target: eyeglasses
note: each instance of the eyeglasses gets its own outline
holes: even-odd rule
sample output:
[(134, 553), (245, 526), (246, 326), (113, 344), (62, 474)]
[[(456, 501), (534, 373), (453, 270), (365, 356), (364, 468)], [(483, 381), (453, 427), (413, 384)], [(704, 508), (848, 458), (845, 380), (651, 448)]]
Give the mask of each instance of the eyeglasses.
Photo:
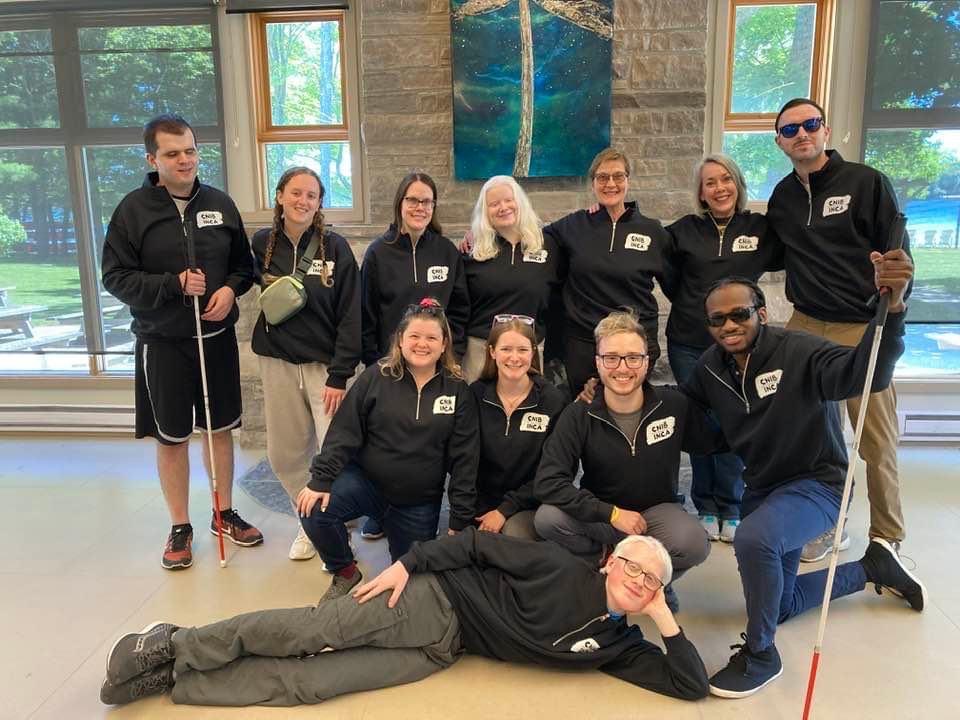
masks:
[(533, 326), (535, 321), (532, 317), (520, 314), (496, 314), (493, 319), (493, 324), (504, 324), (516, 321), (526, 325)]
[(642, 584), (648, 590), (655, 592), (664, 586), (663, 582), (655, 575), (643, 569), (641, 565), (622, 556), (617, 555), (616, 557), (624, 562), (624, 570), (627, 575), (632, 578), (642, 577)]
[(404, 205), (411, 209), (415, 209), (419, 207), (422, 207), (428, 210), (435, 208), (436, 202), (432, 199), (421, 199), (409, 196), (403, 198)]
[(792, 123), (781, 126), (778, 132), (783, 138), (792, 138), (797, 135), (801, 127), (809, 134), (813, 134), (821, 128), (823, 121), (822, 117), (816, 117), (805, 120), (800, 123)]
[(628, 176), (626, 173), (620, 172), (611, 174), (605, 173), (598, 173), (594, 175), (594, 180), (601, 185), (605, 185), (612, 179), (616, 185), (622, 185), (626, 180)]
[(597, 355), (600, 359), (603, 366), (607, 369), (615, 369), (619, 367), (621, 362), (625, 363), (626, 367), (632, 369), (640, 368), (648, 357), (646, 353), (636, 353), (627, 355), (609, 354)]
[(747, 322), (753, 314), (757, 312), (758, 308), (754, 306), (737, 308), (727, 313), (716, 313), (708, 315), (706, 319), (709, 326), (714, 327), (721, 327), (726, 323), (728, 319), (736, 323), (741, 324)]

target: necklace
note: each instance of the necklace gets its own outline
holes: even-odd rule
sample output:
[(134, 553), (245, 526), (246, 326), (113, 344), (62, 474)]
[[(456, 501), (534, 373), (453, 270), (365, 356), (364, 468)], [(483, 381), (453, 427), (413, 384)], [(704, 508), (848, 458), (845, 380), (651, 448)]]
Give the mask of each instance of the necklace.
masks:
[(718, 222), (711, 213), (708, 212), (708, 215), (715, 226), (719, 235), (720, 240), (723, 240), (725, 231), (730, 221), (730, 218), (725, 219), (723, 222)]
[(520, 394), (512, 396), (507, 396), (501, 393), (498, 387), (497, 394), (503, 404), (506, 415), (509, 417), (518, 406), (527, 396), (529, 393), (533, 382), (529, 382), (526, 388)]

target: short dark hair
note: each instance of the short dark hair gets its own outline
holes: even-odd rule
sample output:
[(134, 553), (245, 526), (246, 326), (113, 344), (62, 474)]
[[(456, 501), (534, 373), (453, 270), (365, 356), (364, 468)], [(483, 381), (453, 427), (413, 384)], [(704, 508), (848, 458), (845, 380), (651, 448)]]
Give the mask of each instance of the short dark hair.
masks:
[(814, 107), (819, 111), (823, 124), (827, 126), (827, 119), (825, 111), (820, 104), (809, 98), (793, 98), (784, 104), (779, 111), (776, 117), (774, 127), (775, 131), (779, 133), (779, 122), (780, 118), (785, 111), (794, 107), (802, 105), (810, 105)]
[(394, 223), (396, 227), (396, 235), (398, 239), (402, 231), (402, 205), (409, 187), (415, 182), (425, 183), (431, 190), (433, 194), (434, 208), (428, 228), (438, 234), (442, 234), (442, 229), (438, 219), (436, 202), (438, 198), (437, 188), (435, 182), (428, 174), (414, 171), (408, 174), (401, 180), (396, 193), (393, 206), (394, 214)]
[(706, 303), (708, 298), (716, 291), (722, 288), (733, 285), (739, 285), (747, 287), (751, 292), (753, 300), (753, 305), (757, 308), (767, 307), (764, 293), (757, 283), (749, 278), (742, 276), (727, 276), (716, 281), (709, 286), (704, 296), (704, 311), (706, 315)]
[(183, 135), (189, 130), (193, 136), (196, 144), (196, 135), (188, 122), (179, 114), (165, 113), (153, 118), (145, 124), (143, 135), (144, 146), (147, 153), (154, 156), (158, 149), (156, 138), (158, 132), (176, 135)]

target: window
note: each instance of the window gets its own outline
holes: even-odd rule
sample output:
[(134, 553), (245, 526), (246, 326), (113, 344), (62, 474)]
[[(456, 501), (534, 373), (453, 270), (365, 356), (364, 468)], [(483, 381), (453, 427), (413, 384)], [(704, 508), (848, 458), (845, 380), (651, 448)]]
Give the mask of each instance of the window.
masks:
[(863, 160), (889, 176), (908, 221), (908, 230), (916, 266), (916, 280), (910, 304), (907, 350), (898, 367), (898, 374), (922, 375), (960, 373), (960, 1), (938, 2), (883, 1), (874, 3), (863, 122)]
[(101, 288), (99, 263), (108, 221), (120, 199), (142, 183), (146, 167), (142, 142), (142, 125), (160, 112), (176, 112), (187, 118), (195, 129), (201, 152), (201, 179), (223, 188), (223, 133), (215, 10), (125, 13), (65, 13), (4, 17), (4, 30), (0, 32), (0, 374), (72, 373), (81, 374), (127, 373), (133, 369), (129, 310)]
[(355, 54), (348, 52), (348, 13), (341, 11), (257, 14), (250, 16), (256, 98), (258, 163), (260, 171), (260, 198), (264, 209), (272, 208), (275, 185), (285, 168), (295, 165), (305, 165), (317, 171), (325, 189), (324, 207), (341, 219), (359, 219), (360, 206), (357, 179), (359, 165), (356, 114), (349, 102), (348, 85), (351, 75), (345, 62)]
[(790, 162), (774, 143), (773, 126), (777, 111), (786, 101), (795, 97), (810, 97), (822, 103), (825, 93), (825, 49), (828, 45), (832, 4), (831, 0), (813, 0), (809, 2), (784, 2), (777, 0), (731, 0), (728, 19), (727, 74), (724, 96), (723, 133), (722, 148), (735, 159), (745, 174), (750, 200), (766, 201), (777, 182), (791, 170)]

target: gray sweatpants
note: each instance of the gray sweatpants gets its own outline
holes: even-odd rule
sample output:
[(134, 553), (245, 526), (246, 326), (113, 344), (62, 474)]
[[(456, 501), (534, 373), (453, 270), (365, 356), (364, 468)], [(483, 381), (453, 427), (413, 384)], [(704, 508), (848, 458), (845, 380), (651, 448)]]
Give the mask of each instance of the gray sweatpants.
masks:
[(312, 704), (345, 693), (386, 687), (416, 681), (453, 664), (463, 651), (458, 620), (434, 574), (412, 575), (395, 608), (387, 608), (388, 592), (361, 605), (349, 595), (311, 607), (268, 610), (248, 613), (202, 627), (180, 629), (173, 634), (176, 679), (172, 694), (174, 703), (223, 706)]

